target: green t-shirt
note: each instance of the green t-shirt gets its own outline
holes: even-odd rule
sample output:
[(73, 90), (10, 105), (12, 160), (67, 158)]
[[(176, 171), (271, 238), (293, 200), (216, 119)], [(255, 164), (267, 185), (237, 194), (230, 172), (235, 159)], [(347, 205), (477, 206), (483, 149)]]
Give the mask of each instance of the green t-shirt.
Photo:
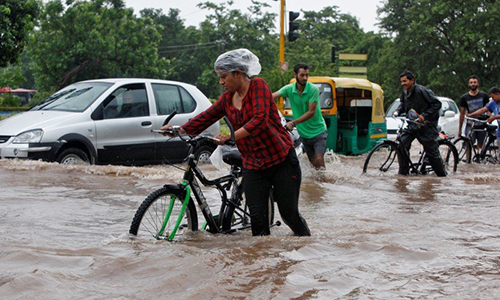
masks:
[(326, 129), (326, 124), (321, 113), (321, 106), (319, 102), (319, 91), (318, 87), (311, 83), (307, 82), (303, 92), (299, 94), (296, 87), (296, 83), (290, 84), (285, 86), (279, 90), (280, 95), (289, 99), (294, 118), (297, 119), (309, 110), (309, 103), (317, 102), (316, 111), (313, 117), (304, 122), (297, 124), (297, 130), (301, 137), (308, 139), (313, 138), (324, 132)]

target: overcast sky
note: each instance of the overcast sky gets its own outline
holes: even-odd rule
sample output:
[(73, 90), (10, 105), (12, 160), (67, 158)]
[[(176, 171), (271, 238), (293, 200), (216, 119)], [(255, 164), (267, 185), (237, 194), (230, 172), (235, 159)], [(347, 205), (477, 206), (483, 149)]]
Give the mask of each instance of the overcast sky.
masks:
[[(307, 11), (320, 11), (323, 7), (330, 6), (338, 6), (342, 13), (349, 13), (357, 18), (365, 32), (372, 31), (378, 32), (379, 30), (376, 25), (377, 21), (377, 6), (381, 6), (381, 0), (286, 0), (286, 11), (300, 11), (301, 9)], [(206, 11), (199, 9), (196, 5), (201, 2), (209, 1), (215, 3), (223, 3), (228, 1), (222, 0), (129, 0), (125, 0), (127, 7), (132, 7), (136, 13), (145, 8), (153, 8), (162, 9), (164, 13), (168, 13), (170, 8), (176, 8), (180, 10), (180, 16), (184, 21), (186, 25), (198, 26), (199, 23), (205, 19)], [(247, 7), (251, 5), (251, 0), (234, 0), (233, 8), (240, 9), (243, 13), (247, 13)], [(260, 2), (268, 2), (271, 6), (270, 11), (279, 15), (280, 7), (280, 1), (268, 0), (260, 0)]]

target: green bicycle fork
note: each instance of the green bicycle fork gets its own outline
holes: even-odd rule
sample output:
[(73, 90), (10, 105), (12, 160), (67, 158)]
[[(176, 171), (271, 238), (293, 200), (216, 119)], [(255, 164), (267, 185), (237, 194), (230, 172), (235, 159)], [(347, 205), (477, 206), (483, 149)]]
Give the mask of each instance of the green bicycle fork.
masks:
[[(174, 239), (183, 217), (186, 208), (190, 199), (191, 190), (187, 182), (185, 180), (182, 184), (186, 190), (186, 194), (179, 214), (175, 224), (170, 234), (166, 238), (166, 240), (170, 241)], [(168, 208), (166, 213), (165, 218), (159, 231), (156, 235), (156, 238), (163, 235), (173, 209), (176, 198), (175, 196), (172, 196), (170, 200)]]

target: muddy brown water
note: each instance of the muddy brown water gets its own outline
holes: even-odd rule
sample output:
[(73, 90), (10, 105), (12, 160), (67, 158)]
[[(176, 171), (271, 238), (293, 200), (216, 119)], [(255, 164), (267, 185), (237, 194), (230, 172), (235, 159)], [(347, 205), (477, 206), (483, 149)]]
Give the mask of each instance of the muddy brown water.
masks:
[[(272, 228), (272, 235), (267, 237), (252, 237), (248, 231), (227, 235), (215, 235), (200, 231), (173, 242), (129, 239), (128, 230), (135, 210), (148, 194), (165, 183), (179, 181), (183, 172), (170, 166), (136, 167), (102, 166), (68, 166), (32, 161), (0, 160), (0, 299), (336, 299), (498, 299), (500, 295), (500, 173), (495, 165), (459, 165), (458, 173), (443, 179), (432, 176), (406, 177), (397, 176), (371, 177), (360, 174), (364, 157), (343, 157), (328, 155), (327, 172), (319, 174), (311, 170), (306, 160), (301, 158), (304, 176), (299, 208), (312, 230), (312, 237), (296, 238), (285, 225)], [(224, 173), (211, 166), (203, 166), (211, 179)], [(216, 192), (205, 190), (213, 206), (217, 205)]]

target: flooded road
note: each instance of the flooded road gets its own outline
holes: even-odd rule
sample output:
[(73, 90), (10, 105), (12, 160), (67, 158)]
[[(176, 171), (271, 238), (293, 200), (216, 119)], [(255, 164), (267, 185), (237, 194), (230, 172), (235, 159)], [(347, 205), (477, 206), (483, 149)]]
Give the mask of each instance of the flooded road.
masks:
[[(363, 157), (339, 157), (332, 155), (327, 160), (327, 172), (322, 174), (312, 171), (305, 159), (300, 159), (304, 175), (299, 209), (312, 230), (312, 237), (294, 237), (287, 226), (273, 227), (271, 237), (251, 237), (249, 230), (230, 235), (214, 235), (204, 232), (198, 232), (178, 241), (131, 240), (128, 235), (129, 226), (136, 209), (148, 194), (168, 182), (178, 182), (183, 172), (170, 166), (138, 167), (101, 166), (73, 167), (32, 161), (0, 160), (0, 299), (334, 299), (498, 299), (500, 291), (500, 174), (497, 167), (489, 165), (459, 165), (458, 173), (443, 179), (432, 176), (411, 177), (391, 176), (379, 178), (361, 175)], [(224, 174), (211, 166), (203, 166), (210, 178)], [(206, 191), (215, 204), (217, 193)]]

